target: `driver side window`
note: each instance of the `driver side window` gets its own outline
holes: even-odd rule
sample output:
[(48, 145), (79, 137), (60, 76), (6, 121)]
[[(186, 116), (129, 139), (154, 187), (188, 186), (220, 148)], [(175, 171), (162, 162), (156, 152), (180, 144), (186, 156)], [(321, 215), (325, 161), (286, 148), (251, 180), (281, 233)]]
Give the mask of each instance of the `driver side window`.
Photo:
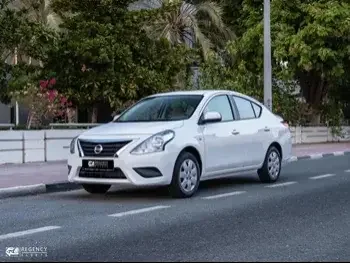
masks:
[(211, 99), (204, 110), (203, 113), (204, 114), (207, 112), (214, 111), (220, 113), (222, 117), (222, 122), (226, 121), (230, 121), (234, 120), (234, 118), (231, 107), (230, 102), (227, 96), (225, 95), (220, 95)]

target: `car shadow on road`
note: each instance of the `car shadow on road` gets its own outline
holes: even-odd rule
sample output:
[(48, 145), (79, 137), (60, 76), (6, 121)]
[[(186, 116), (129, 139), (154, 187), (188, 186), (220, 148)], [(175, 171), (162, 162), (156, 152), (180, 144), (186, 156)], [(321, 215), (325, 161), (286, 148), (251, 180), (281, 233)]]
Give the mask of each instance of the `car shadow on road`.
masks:
[[(112, 202), (117, 201), (134, 202), (161, 201), (166, 201), (174, 200), (170, 195), (167, 187), (134, 187), (112, 186), (106, 194), (89, 194), (84, 190), (72, 191), (60, 196), (60, 198), (77, 200), (98, 201), (110, 201)], [(202, 197), (208, 195), (213, 195), (231, 191), (240, 191), (252, 186), (261, 184), (257, 175), (238, 175), (240, 176), (227, 177), (216, 179), (212, 179), (201, 182), (198, 191), (194, 197)]]
[(231, 188), (234, 186), (253, 185), (257, 184), (261, 184), (257, 176), (250, 175), (252, 176), (239, 176), (222, 178), (218, 179), (214, 179), (201, 182), (201, 183), (200, 187), (201, 191), (207, 191)]
[[(73, 191), (60, 196), (60, 198), (68, 199), (92, 201), (108, 201), (113, 202), (117, 201), (130, 202), (134, 203), (135, 201), (138, 203), (153, 201), (159, 202), (175, 200), (170, 195), (167, 187), (138, 187), (112, 186), (110, 190), (105, 194), (89, 194), (83, 190)], [(198, 191), (194, 197), (196, 198), (200, 197), (228, 192), (245, 190), (252, 187), (262, 185), (257, 175), (255, 174), (246, 174), (244, 175), (237, 175), (230, 177), (226, 177), (218, 179), (212, 179), (201, 182)], [(288, 181), (288, 176), (283, 175), (279, 180), (279, 182)]]
[[(207, 180), (201, 182), (196, 196), (200, 196), (219, 191), (221, 192), (227, 189), (233, 189), (236, 185), (239, 189), (243, 186), (247, 186), (258, 184), (262, 184), (256, 176), (236, 176), (234, 177), (230, 177), (218, 179)], [(120, 189), (114, 190), (112, 187), (110, 190), (105, 196), (110, 198), (123, 199), (149, 199), (172, 199), (168, 191), (167, 187), (148, 187), (146, 188), (138, 188)]]

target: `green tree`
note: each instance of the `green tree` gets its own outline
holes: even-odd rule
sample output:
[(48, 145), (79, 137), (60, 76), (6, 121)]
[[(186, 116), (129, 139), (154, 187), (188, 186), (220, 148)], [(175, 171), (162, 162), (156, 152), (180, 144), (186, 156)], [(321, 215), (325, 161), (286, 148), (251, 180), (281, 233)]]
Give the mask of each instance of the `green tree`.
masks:
[[(340, 80), (347, 76), (346, 70), (349, 66), (350, 51), (349, 46), (350, 24), (350, 5), (348, 1), (322, 0), (315, 1), (307, 0), (295, 0), (291, 1), (275, 0), (271, 2), (271, 25), (273, 61), (273, 78), (287, 81), (296, 80), (301, 88), (303, 96), (313, 111), (311, 122), (315, 124), (320, 123), (320, 115), (323, 110), (323, 104), (328, 101), (332, 90), (336, 90)], [(261, 1), (243, 0), (240, 21), (243, 33), (237, 41), (231, 43), (229, 49), (235, 60), (235, 68), (237, 76), (241, 76), (244, 83), (250, 87), (262, 89), (263, 81), (263, 8)]]
[[(55, 13), (53, 11), (51, 7), (51, 2), (48, 0), (2, 0), (6, 2), (3, 6), (4, 6), (5, 10), (11, 11), (21, 16), (22, 23), (28, 23), (39, 24), (44, 27), (50, 30), (57, 31), (61, 22), (60, 17)], [(10, 50), (7, 51), (7, 59), (11, 61), (11, 63), (15, 64), (19, 62), (25, 62), (29, 64), (33, 64), (31, 63), (42, 65), (41, 61), (33, 61), (33, 58), (24, 52), (24, 50), (17, 46)], [(31, 39), (28, 41), (36, 41), (37, 35), (33, 34)]]
[(191, 59), (188, 49), (182, 45), (174, 47), (167, 41), (156, 41), (149, 38), (140, 25), (148, 14), (147, 12), (132, 12), (127, 9), (130, 1), (95, 0), (79, 1), (57, 0), (52, 3), (56, 13), (71, 12), (74, 16), (65, 17), (61, 26), (63, 30), (61, 37), (56, 46), (53, 46), (45, 63), (46, 74), (54, 74), (57, 79), (57, 88), (68, 95), (71, 100), (82, 107), (93, 108), (92, 123), (97, 121), (97, 104), (102, 103), (110, 103), (112, 107), (117, 108), (126, 102), (138, 99), (149, 94), (173, 88), (174, 78), (180, 72), (184, 72)]
[(11, 75), (11, 66), (5, 63), (1, 62), (0, 62), (0, 102), (3, 103), (8, 104), (11, 102), (11, 98), (9, 90), (9, 82)]
[[(296, 1), (299, 7), (296, 11), (290, 4), (286, 5), (281, 2), (275, 6), (275, 21), (286, 21), (283, 23), (274, 27), (280, 31), (276, 36), (276, 43), (275, 56), (277, 60), (281, 60), (288, 61), (288, 67), (293, 75), (299, 82), (304, 96), (306, 100), (311, 106), (315, 113), (312, 122), (319, 123), (322, 104), (327, 95), (332, 89), (336, 89), (339, 79), (346, 77), (347, 72), (344, 69), (349, 68), (350, 58), (349, 38), (350, 32), (350, 3), (345, 1)], [(293, 15), (284, 15), (283, 12), (276, 11), (284, 5), (287, 12)], [(297, 28), (294, 24), (297, 24), (298, 20), (300, 24)]]
[(18, 10), (9, 7), (12, 1), (1, 0), (0, 4), (0, 37), (0, 53), (1, 57), (0, 66), (0, 98), (2, 102), (9, 103), (11, 99), (10, 93), (11, 89), (20, 89), (19, 83), (23, 84), (21, 80), (25, 79), (29, 82), (32, 75), (28, 75), (28, 70), (33, 71), (32, 66), (25, 65), (26, 61), (25, 57), (32, 57), (37, 60), (45, 59), (49, 47), (54, 42), (56, 37), (54, 33), (43, 25), (39, 23), (31, 21), (27, 18), (27, 10), (23, 9)]

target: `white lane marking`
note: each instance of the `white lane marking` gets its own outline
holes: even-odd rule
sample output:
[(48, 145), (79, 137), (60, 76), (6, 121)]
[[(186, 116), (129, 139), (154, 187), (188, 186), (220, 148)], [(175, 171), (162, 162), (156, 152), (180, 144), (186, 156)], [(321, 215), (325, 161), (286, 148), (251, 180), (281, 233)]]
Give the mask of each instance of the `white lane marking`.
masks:
[(340, 156), (344, 155), (344, 152), (342, 151), (337, 151), (339, 152), (334, 152), (333, 155), (336, 156)]
[(291, 185), (296, 183), (298, 182), (293, 181), (292, 182), (288, 182), (276, 184), (274, 184), (266, 186), (265, 187), (271, 188), (285, 186)]
[(3, 235), (0, 235), (0, 241), (3, 240), (11, 238), (19, 237), (32, 234), (48, 231), (61, 228), (60, 226), (47, 226), (45, 227), (44, 227), (33, 229), (22, 231), (11, 233)]
[(309, 158), (314, 159), (318, 159), (323, 158), (323, 154), (314, 154), (309, 156), (311, 157)]
[(207, 200), (221, 198), (231, 196), (242, 194), (247, 192), (245, 191), (234, 191), (236, 192), (231, 192), (222, 194), (214, 195), (200, 198), (203, 199)]
[(345, 170), (346, 173), (350, 173), (350, 168), (349, 170)]
[(154, 207), (150, 207), (134, 210), (132, 210), (124, 212), (117, 213), (109, 215), (109, 216), (114, 217), (122, 217), (124, 216), (137, 214), (142, 213), (149, 212), (157, 210), (169, 208), (171, 206), (152, 206)]
[(313, 180), (320, 179), (331, 177), (336, 175), (334, 174), (325, 174), (323, 175), (315, 176), (308, 178)]

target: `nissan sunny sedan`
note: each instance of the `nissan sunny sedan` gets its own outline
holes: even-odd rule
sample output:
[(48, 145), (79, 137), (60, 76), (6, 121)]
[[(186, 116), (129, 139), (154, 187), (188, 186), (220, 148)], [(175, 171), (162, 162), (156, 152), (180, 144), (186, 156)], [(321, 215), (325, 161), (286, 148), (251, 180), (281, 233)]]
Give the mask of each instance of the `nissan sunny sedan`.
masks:
[(69, 181), (82, 184), (83, 188), (90, 193), (106, 193), (112, 185), (157, 186), (168, 186), (172, 196), (183, 198), (193, 196), (197, 191), (200, 181), (221, 177), (232, 176), (245, 172), (256, 172), (262, 183), (272, 183), (277, 181), (280, 175), (282, 166), (289, 161), (292, 156), (292, 143), (291, 134), (288, 126), (281, 117), (277, 116), (256, 100), (243, 94), (231, 91), (219, 90), (207, 90), (201, 91), (196, 90), (157, 94), (144, 98), (114, 118), (112, 122), (90, 129), (72, 140), (68, 159)]

